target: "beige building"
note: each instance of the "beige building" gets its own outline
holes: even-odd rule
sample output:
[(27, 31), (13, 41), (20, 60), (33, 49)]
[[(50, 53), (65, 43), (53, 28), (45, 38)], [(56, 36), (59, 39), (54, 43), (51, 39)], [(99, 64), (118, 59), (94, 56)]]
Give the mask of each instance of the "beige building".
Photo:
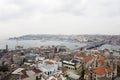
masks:
[(68, 70), (77, 74), (80, 74), (82, 70), (82, 62), (80, 60), (76, 59), (72, 59), (71, 61), (64, 61), (62, 62), (62, 66), (68, 69)]
[(12, 71), (12, 75), (17, 75), (19, 77), (15, 80), (39, 80), (41, 78), (42, 72), (40, 70), (36, 69), (28, 70), (24, 68), (19, 68), (13, 72)]

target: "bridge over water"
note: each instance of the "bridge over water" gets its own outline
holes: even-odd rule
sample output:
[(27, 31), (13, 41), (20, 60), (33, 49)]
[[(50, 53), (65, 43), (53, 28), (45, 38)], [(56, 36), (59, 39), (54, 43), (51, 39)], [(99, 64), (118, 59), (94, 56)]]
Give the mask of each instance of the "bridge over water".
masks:
[(88, 50), (89, 49), (93, 49), (101, 46), (109, 42), (110, 41), (102, 41), (98, 42), (94, 42), (83, 47), (79, 48), (80, 49), (84, 49)]

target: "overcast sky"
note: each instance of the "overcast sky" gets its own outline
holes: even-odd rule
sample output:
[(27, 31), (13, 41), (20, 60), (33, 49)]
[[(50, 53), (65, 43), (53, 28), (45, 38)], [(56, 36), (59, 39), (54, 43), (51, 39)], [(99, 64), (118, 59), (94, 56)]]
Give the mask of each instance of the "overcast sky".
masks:
[(26, 34), (120, 34), (120, 0), (0, 0), (0, 38), (12, 36), (18, 36)]

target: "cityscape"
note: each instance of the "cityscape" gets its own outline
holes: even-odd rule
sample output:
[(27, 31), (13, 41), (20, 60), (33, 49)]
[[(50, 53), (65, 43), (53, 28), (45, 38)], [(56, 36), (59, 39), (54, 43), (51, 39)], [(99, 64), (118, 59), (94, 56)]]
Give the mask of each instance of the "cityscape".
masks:
[[(10, 49), (8, 44), (5, 45), (5, 49), (1, 49), (0, 52), (0, 76), (0, 80), (119, 80), (120, 72), (120, 46), (119, 44), (120, 40), (120, 36), (118, 35), (68, 35), (49, 35), (45, 34), (47, 35), (28, 35), (17, 37), (7, 39), (10, 41), (14, 41), (16, 42), (16, 46), (12, 49)], [(56, 45), (58, 44), (50, 45), (41, 45), (27, 48), (23, 48), (25, 47), (18, 42), (22, 41), (26, 41), (25, 40), (29, 41), (34, 40), (39, 40), (39, 42), (43, 42), (52, 41), (54, 42), (59, 41), (63, 41), (70, 42), (79, 44), (84, 43), (86, 43), (86, 45), (82, 45), (80, 46), (76, 45), (72, 45), (72, 46), (76, 47), (72, 49), (68, 48), (65, 44)]]
[(0, 0), (0, 80), (120, 80), (120, 0)]

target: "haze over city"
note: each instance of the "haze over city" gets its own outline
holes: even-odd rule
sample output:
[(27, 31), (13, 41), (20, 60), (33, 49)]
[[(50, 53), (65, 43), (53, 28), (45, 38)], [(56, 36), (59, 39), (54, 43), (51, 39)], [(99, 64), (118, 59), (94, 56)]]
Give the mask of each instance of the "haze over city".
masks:
[(0, 0), (0, 80), (120, 80), (120, 0)]
[(120, 0), (0, 0), (0, 38), (5, 38), (14, 36), (18, 36), (26, 34), (109, 34), (111, 35), (120, 34), (120, 22), (119, 24), (120, 18)]

